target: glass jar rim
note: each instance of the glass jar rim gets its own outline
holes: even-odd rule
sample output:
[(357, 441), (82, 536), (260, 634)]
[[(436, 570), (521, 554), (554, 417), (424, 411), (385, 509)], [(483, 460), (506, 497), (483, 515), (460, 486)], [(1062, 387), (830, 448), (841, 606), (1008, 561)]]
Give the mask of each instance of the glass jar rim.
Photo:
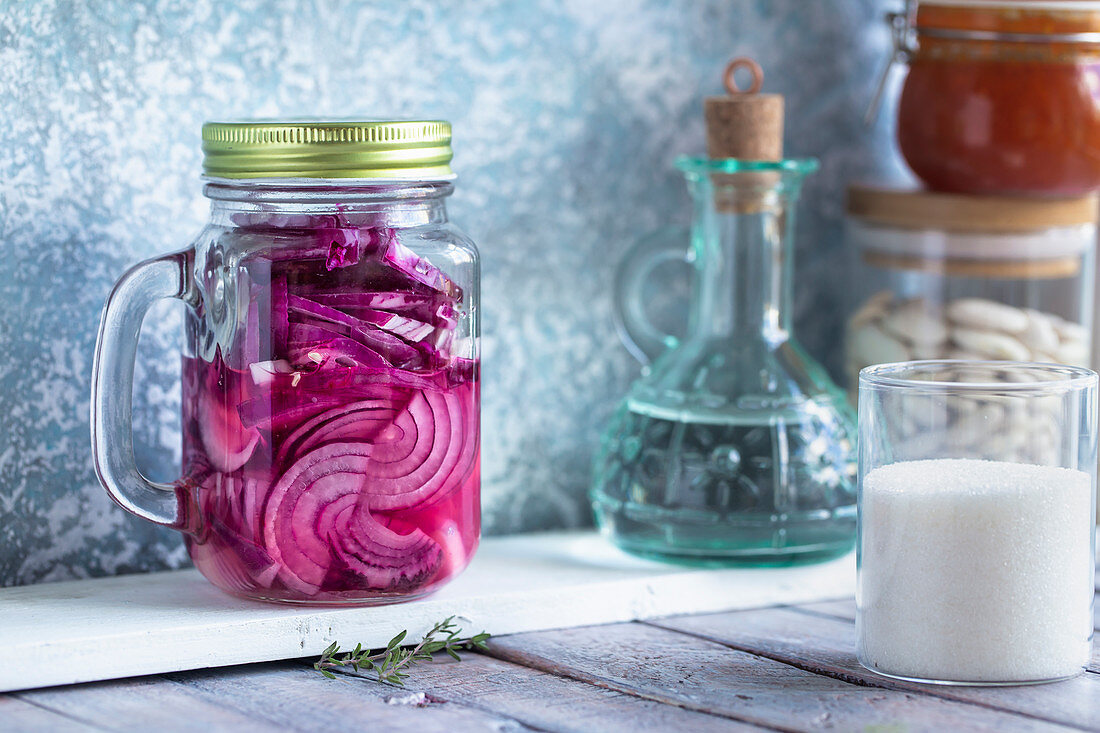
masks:
[(426, 199), (447, 197), (454, 191), (454, 179), (417, 180), (341, 179), (226, 179), (204, 176), (203, 192), (205, 197), (214, 201), (270, 203), (299, 203), (320, 202), (343, 205), (359, 201), (372, 202), (388, 199)]
[(1000, 0), (993, 2), (986, 0), (919, 0), (919, 6), (936, 6), (956, 8), (969, 8), (992, 12), (1003, 11), (1033, 10), (1048, 11), (1082, 11), (1087, 12), (1100, 11), (1100, 1), (1096, 0)]
[[(1100, 41), (1100, 2), (1095, 0), (922, 0), (917, 0), (914, 13), (911, 4), (904, 16), (904, 26), (922, 39), (936, 44), (962, 42), (990, 43), (999, 46), (1061, 44), (1070, 48), (1093, 49)], [(1036, 49), (1052, 54), (1055, 49)]]
[(714, 159), (705, 157), (683, 155), (677, 158), (675, 164), (678, 169), (686, 173), (707, 174), (727, 174), (747, 172), (787, 172), (805, 175), (815, 172), (820, 167), (817, 158), (791, 158), (774, 161), (758, 161), (729, 158)]
[[(1097, 385), (1098, 375), (1093, 369), (1068, 365), (1036, 362), (946, 359), (898, 362), (871, 365), (859, 371), (859, 389), (896, 389), (940, 393), (968, 392), (1014, 394), (1045, 394), (1078, 391)], [(962, 370), (974, 370), (976, 375), (984, 373), (984, 378), (969, 380), (951, 380), (922, 378), (917, 375), (930, 374), (952, 368)], [(1030, 377), (1030, 381), (1014, 381), (990, 379), (988, 374), (990, 370)]]

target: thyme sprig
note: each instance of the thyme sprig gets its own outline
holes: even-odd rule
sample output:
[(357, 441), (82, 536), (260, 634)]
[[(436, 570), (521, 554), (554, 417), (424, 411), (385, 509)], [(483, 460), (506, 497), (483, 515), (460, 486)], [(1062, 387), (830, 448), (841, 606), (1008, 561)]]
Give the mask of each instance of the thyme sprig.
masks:
[(468, 638), (460, 638), (461, 628), (454, 622), (455, 616), (451, 616), (434, 625), (421, 641), (410, 647), (403, 646), (408, 631), (402, 631), (390, 640), (384, 649), (377, 650), (365, 649), (358, 643), (353, 651), (341, 653), (337, 643), (333, 642), (314, 665), (314, 669), (329, 679), (335, 679), (332, 669), (349, 667), (355, 671), (376, 672), (378, 681), (404, 687), (404, 680), (410, 675), (405, 670), (422, 661), (430, 660), (435, 653), (443, 652), (460, 662), (459, 650), (485, 650), (490, 634), (483, 632)]

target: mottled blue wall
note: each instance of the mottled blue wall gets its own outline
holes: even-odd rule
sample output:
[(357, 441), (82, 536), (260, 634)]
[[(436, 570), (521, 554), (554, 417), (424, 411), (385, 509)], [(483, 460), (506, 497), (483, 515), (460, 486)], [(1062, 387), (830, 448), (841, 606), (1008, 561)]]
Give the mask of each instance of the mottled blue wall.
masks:
[[(132, 262), (184, 245), (201, 225), (207, 209), (200, 187), (200, 124), (204, 119), (249, 116), (437, 116), (453, 120), (459, 183), (451, 214), (480, 244), (484, 260), (484, 469), (486, 530), (495, 533), (589, 523), (584, 494), (596, 432), (638, 369), (612, 331), (609, 294), (612, 265), (633, 239), (659, 224), (686, 221), (686, 195), (671, 162), (677, 154), (702, 150), (701, 97), (719, 92), (719, 73), (729, 56), (750, 53), (762, 62), (768, 90), (788, 94), (788, 151), (820, 157), (823, 169), (808, 187), (798, 246), (797, 320), (803, 342), (837, 372), (844, 268), (840, 224), (844, 183), (857, 175), (897, 175), (887, 118), (868, 131), (859, 118), (889, 43), (880, 18), (886, 3), (869, 0), (649, 0), (308, 2), (278, 1), (65, 2), (46, 0), (0, 4), (0, 410), (0, 585), (179, 566), (187, 561), (178, 536), (131, 518), (110, 503), (92, 474), (87, 422), (91, 354), (101, 304), (113, 280)], [(140, 462), (153, 477), (171, 479), (178, 459), (178, 311), (165, 306), (147, 323), (135, 400)]]

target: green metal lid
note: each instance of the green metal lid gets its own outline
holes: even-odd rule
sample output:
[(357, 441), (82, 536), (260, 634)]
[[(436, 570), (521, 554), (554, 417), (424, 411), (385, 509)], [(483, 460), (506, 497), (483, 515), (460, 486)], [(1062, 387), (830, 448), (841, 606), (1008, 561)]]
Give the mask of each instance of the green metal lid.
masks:
[(254, 121), (206, 122), (202, 129), (205, 176), (234, 179), (271, 178), (449, 179), (453, 177), (450, 122), (438, 120), (397, 121)]

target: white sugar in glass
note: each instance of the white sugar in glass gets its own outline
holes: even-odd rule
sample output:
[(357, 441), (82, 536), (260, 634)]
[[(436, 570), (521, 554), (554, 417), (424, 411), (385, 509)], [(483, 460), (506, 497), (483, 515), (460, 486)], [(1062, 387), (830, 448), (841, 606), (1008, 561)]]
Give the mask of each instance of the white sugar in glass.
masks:
[(861, 372), (859, 387), (860, 484), (859, 508), (857, 645), (860, 663), (881, 674), (922, 681), (964, 684), (1020, 684), (1064, 679), (1080, 673), (1089, 662), (1093, 624), (1094, 538), (1096, 460), (1097, 375), (1088, 369), (1027, 363), (936, 361), (871, 366)]
[(1092, 589), (1090, 570), (1091, 476), (1076, 469), (965, 459), (937, 459), (895, 463), (874, 469), (865, 477), (863, 491), (863, 536), (864, 560), (861, 593), (860, 652), (869, 667), (908, 677), (991, 682), (1055, 679), (1076, 674), (1088, 660)]

